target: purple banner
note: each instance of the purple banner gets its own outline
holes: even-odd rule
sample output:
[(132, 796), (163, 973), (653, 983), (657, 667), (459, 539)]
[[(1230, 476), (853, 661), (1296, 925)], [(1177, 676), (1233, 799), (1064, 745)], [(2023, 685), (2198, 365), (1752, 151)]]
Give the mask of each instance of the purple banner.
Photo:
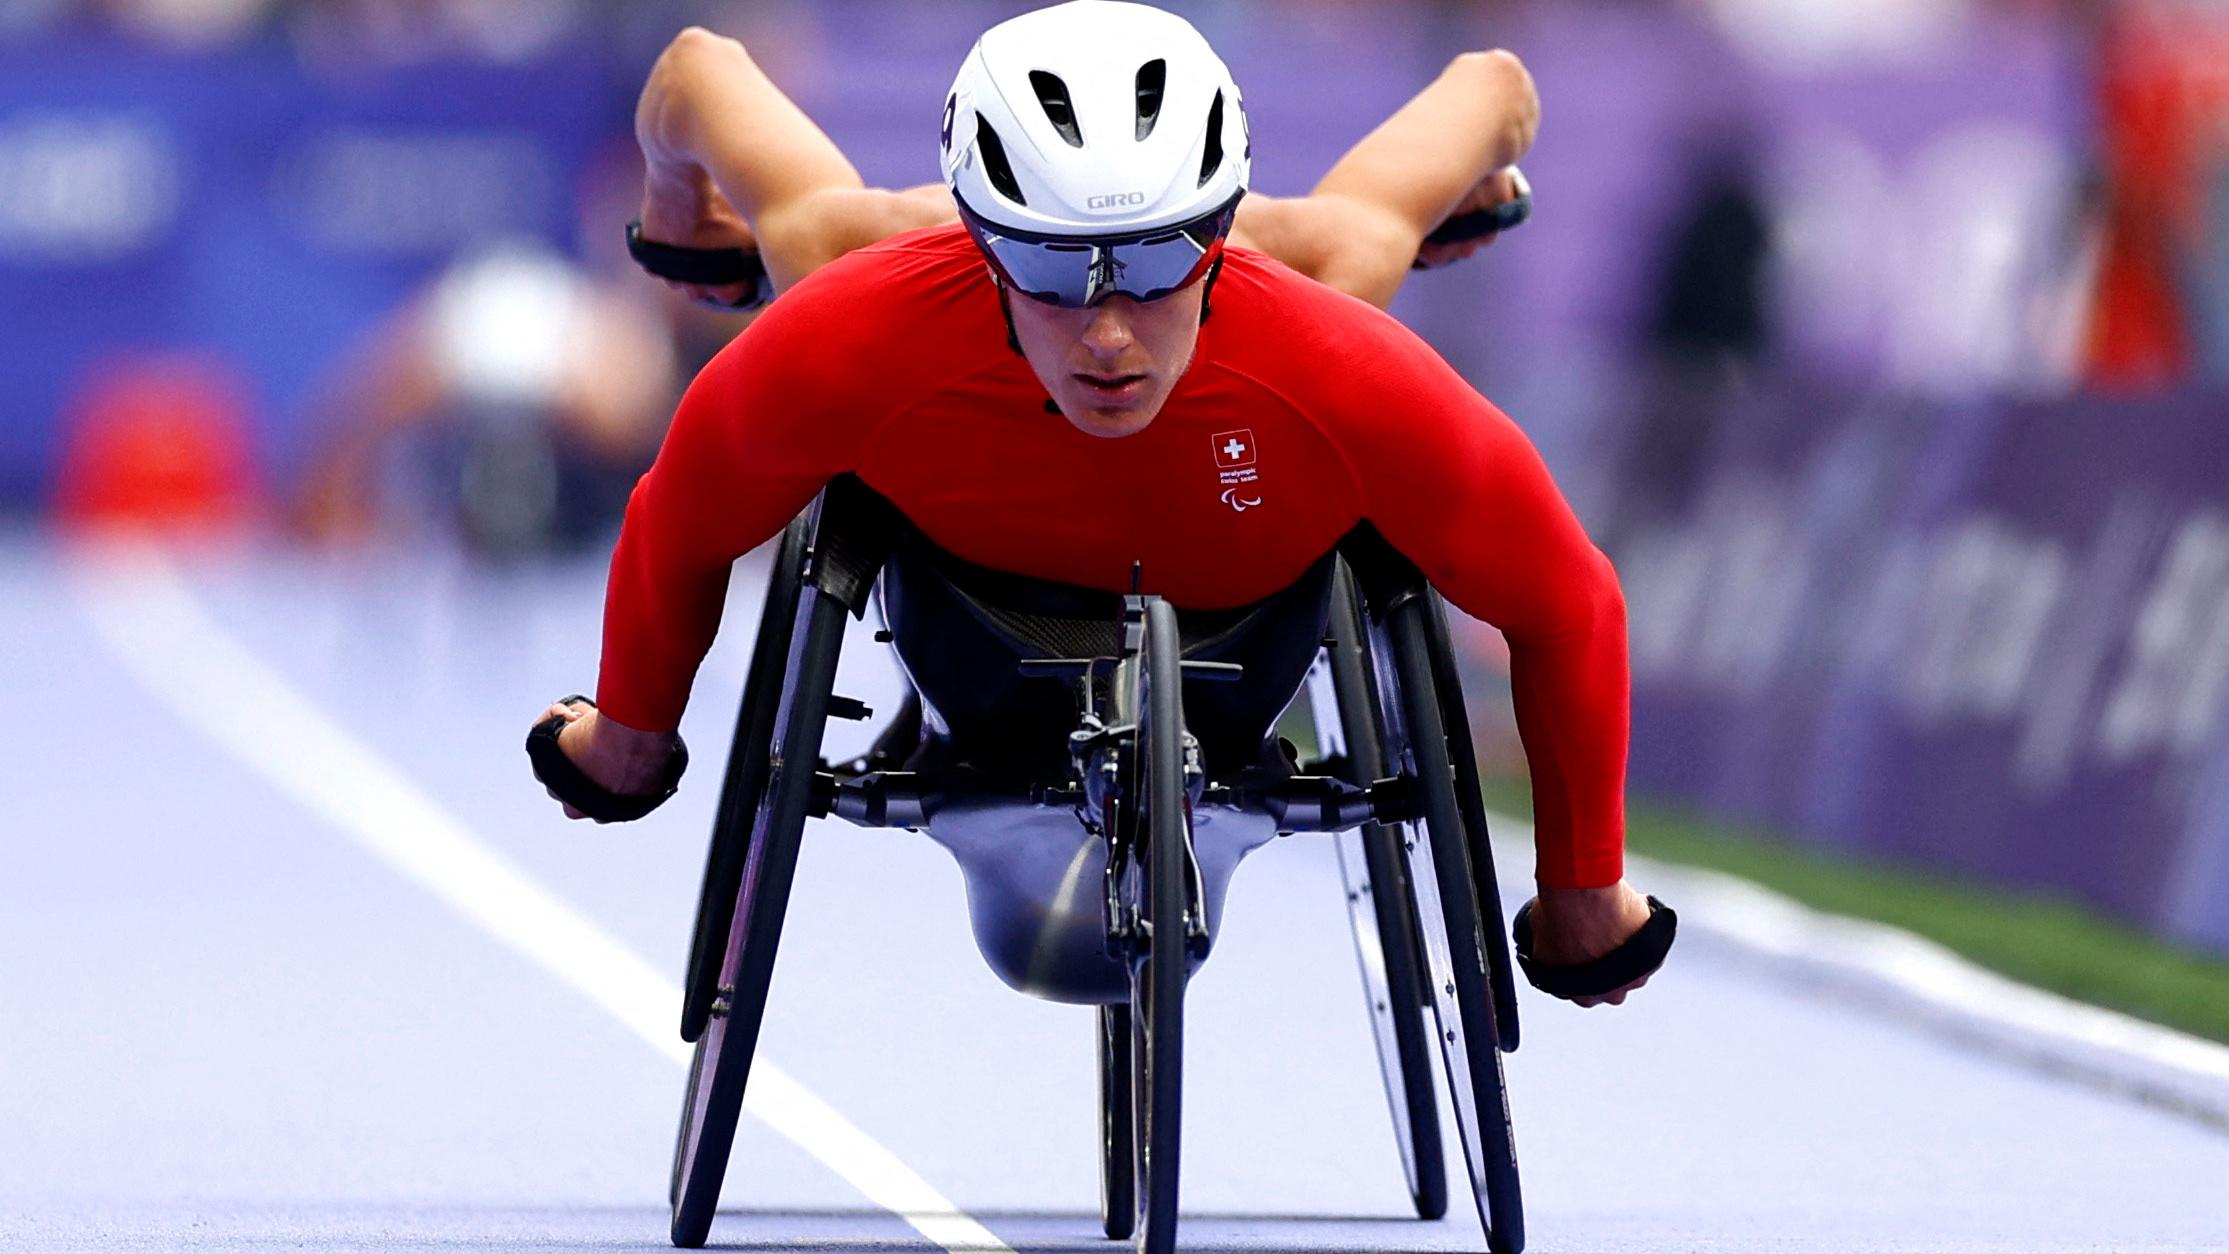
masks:
[(1636, 425), (1639, 439), (1668, 424), (1700, 448), (1681, 477), (1642, 477), (1610, 532), (1631, 605), (1636, 686), (1634, 783), (1831, 843), (2007, 884), (2054, 887), (2182, 937), (2229, 949), (2229, 473), (2229, 408), (2219, 398), (1911, 407), (1792, 394), (1730, 402), (1699, 396)]

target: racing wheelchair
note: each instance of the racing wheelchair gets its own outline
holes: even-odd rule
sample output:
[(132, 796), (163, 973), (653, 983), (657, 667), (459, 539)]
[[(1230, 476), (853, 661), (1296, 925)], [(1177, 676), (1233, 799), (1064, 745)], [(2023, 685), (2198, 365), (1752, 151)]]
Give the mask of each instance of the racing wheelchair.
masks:
[[(1103, 1230), (1149, 1254), (1176, 1248), (1185, 986), (1215, 941), (1228, 879), (1243, 856), (1281, 834), (1333, 833), (1386, 1090), (1411, 1197), (1420, 1219), (1442, 1218), (1449, 1202), (1432, 1055), (1440, 1056), (1476, 1205), (1492, 1252), (1514, 1254), (1524, 1246), (1522, 1201), (1500, 1057), (1520, 1040), (1510, 951), (1443, 604), (1418, 571), (1364, 524), (1282, 593), (1235, 611), (1181, 611), (1162, 599), (1052, 584), (976, 567), (940, 550), (855, 477), (835, 480), (779, 539), (718, 802), (686, 977), (681, 1034), (695, 1046), (671, 1170), (672, 1243), (695, 1249), (708, 1237), (743, 1102), (806, 820), (817, 815), (926, 832), (958, 860), (979, 950), (999, 977), (1030, 995), (1097, 1006)], [(917, 697), (863, 759), (831, 765), (820, 754), (828, 719), (869, 717), (862, 703), (832, 692), (847, 617), (860, 617), (879, 591), (884, 631)], [(1556, 969), (1574, 988), (1661, 960), (1668, 935), (1643, 937), (1588, 968)], [(554, 720), (528, 741), (539, 774), (567, 799), (597, 800), (556, 751)], [(1317, 751), (1307, 762), (1271, 729), (1290, 704), (1313, 718)]]

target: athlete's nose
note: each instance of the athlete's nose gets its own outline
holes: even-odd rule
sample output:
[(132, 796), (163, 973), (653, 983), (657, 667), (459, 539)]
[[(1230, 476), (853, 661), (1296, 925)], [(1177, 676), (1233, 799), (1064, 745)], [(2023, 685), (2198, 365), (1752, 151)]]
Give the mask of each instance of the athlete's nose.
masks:
[(1111, 358), (1118, 356), (1137, 341), (1131, 324), (1138, 304), (1130, 297), (1117, 295), (1092, 308), (1082, 335), (1083, 346), (1096, 357)]

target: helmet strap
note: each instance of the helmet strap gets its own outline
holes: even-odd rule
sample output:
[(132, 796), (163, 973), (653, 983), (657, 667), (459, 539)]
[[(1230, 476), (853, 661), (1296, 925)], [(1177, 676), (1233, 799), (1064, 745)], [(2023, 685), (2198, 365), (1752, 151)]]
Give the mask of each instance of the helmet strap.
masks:
[(1222, 268), (1224, 258), (1219, 255), (1211, 264), (1209, 270), (1202, 280), (1203, 288), (1200, 322), (1203, 327), (1211, 313), (1211, 301), (1213, 288)]
[(1011, 313), (1010, 294), (1008, 286), (994, 268), (992, 275), (1006, 329), (1009, 348), (1018, 356), (1025, 356), (1018, 340), (1018, 335)]

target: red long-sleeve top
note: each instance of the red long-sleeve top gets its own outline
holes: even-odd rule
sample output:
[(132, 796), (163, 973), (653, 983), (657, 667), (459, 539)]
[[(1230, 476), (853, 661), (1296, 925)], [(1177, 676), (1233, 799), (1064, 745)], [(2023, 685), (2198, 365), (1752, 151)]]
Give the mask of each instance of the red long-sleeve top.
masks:
[(1621, 877), (1629, 688), (1623, 600), (1611, 565), (1585, 534), (1525, 436), (1415, 335), (1380, 310), (1312, 282), (1261, 254), (1230, 248), (1192, 364), (1148, 428), (1122, 439), (1091, 437), (1046, 408), (1046, 392), (1009, 344), (994, 287), (970, 239), (957, 227), (911, 233), (843, 257), (787, 292), (701, 372), (684, 397), (657, 461), (635, 489), (610, 570), (598, 701), (605, 715), (639, 730), (674, 729), (719, 621), (730, 563), (777, 533), (835, 475), (854, 472), (938, 545), (980, 566), (1123, 592), (1140, 562), (1145, 590), (1191, 608), (1234, 608), (1285, 588), (1359, 521), (1367, 519), (1458, 608), (1501, 629), (1510, 641), (1515, 708), (1534, 783), (1539, 882), (1546, 887), (1601, 887)]

